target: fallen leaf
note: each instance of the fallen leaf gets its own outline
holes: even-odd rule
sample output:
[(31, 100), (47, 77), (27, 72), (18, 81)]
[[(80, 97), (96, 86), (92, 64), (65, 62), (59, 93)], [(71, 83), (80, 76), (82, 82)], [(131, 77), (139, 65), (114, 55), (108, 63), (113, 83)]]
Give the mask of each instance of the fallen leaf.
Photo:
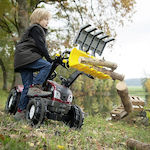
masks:
[(109, 126), (113, 126), (113, 124), (112, 123), (108, 123)]
[(1, 111), (0, 110), (0, 115), (3, 115), (5, 113)]
[(10, 134), (12, 135), (8, 135), (12, 138), (18, 138), (21, 137), (15, 134)]
[(45, 136), (45, 133), (39, 132), (34, 133), (39, 137), (45, 138), (46, 134)]
[(22, 125), (22, 128), (25, 129), (29, 130), (33, 130), (33, 128), (27, 125)]
[(99, 142), (97, 141), (96, 140), (97, 150), (102, 150), (102, 148)]
[(4, 137), (1, 133), (0, 136), (0, 138), (3, 142), (5, 138)]
[(32, 147), (34, 146), (34, 143), (30, 142), (27, 143)]
[(57, 148), (61, 150), (64, 150), (65, 149), (64, 146), (60, 145), (57, 145)]

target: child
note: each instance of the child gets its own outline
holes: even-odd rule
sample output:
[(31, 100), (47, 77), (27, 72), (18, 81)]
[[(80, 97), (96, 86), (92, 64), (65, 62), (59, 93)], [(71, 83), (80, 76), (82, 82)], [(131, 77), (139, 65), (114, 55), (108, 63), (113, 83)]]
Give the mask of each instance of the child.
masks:
[[(33, 12), (30, 17), (31, 25), (25, 32), (18, 43), (17, 43), (15, 52), (14, 61), (14, 68), (16, 72), (20, 72), (24, 88), (21, 94), (20, 101), (18, 105), (18, 110), (15, 115), (14, 118), (17, 120), (25, 119), (25, 110), (29, 100), (28, 96), (32, 96), (36, 95), (43, 96), (47, 96), (51, 94), (50, 92), (43, 91), (42, 89), (42, 85), (46, 79), (50, 71), (51, 67), (51, 63), (52, 61), (48, 53), (46, 42), (45, 38), (48, 26), (48, 23), (51, 17), (50, 13), (44, 8), (38, 8), (33, 11)], [(35, 71), (39, 71), (39, 72), (35, 78), (33, 78), (33, 72)], [(42, 59), (42, 57), (46, 57), (46, 60)]]

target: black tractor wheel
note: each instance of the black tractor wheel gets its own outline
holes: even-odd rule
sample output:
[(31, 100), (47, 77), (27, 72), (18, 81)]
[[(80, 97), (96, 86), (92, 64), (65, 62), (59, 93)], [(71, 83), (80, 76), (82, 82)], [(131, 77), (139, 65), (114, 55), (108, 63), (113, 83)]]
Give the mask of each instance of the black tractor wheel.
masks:
[(5, 109), (6, 113), (15, 114), (17, 110), (17, 106), (19, 102), (21, 94), (20, 92), (17, 92), (16, 88), (13, 88), (10, 92), (6, 102)]
[(40, 126), (40, 124), (44, 121), (45, 115), (45, 108), (44, 103), (42, 99), (43, 98), (37, 97), (33, 98), (32, 97), (29, 101), (28, 106), (27, 104), (26, 115), (26, 119), (28, 123), (32, 126), (38, 126), (36, 127)]
[(80, 107), (76, 105), (72, 105), (74, 106), (71, 106), (71, 110), (68, 112), (67, 116), (68, 116), (66, 120), (64, 122), (71, 128), (77, 128), (75, 129), (80, 128), (81, 128), (81, 127), (83, 124), (84, 118), (84, 114), (80, 108)]

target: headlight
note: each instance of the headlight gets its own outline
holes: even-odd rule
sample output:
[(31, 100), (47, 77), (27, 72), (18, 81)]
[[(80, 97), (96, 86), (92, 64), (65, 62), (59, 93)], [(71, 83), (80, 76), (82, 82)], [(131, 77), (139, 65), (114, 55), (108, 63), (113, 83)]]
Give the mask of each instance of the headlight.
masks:
[(54, 87), (52, 86), (50, 90), (52, 93), (54, 91)]
[(59, 91), (55, 90), (54, 91), (54, 98), (59, 99), (61, 98), (61, 95)]
[(73, 96), (71, 95), (69, 95), (67, 101), (68, 102), (70, 102), (71, 104)]

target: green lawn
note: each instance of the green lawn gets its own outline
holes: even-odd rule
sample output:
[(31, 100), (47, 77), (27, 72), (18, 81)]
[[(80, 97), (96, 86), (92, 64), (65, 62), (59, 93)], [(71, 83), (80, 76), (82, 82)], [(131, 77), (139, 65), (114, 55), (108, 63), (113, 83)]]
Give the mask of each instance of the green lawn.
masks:
[(128, 90), (131, 91), (143, 91), (144, 93), (144, 88), (141, 86), (128, 86)]
[(111, 150), (126, 150), (126, 142), (128, 138), (133, 138), (143, 142), (150, 143), (150, 126), (144, 126), (141, 121), (138, 120), (133, 122), (132, 120), (124, 120), (116, 122), (112, 121), (108, 119), (109, 115), (104, 119), (101, 114), (93, 116), (87, 116), (85, 119), (84, 124), (81, 130), (70, 129), (69, 127), (60, 122), (48, 120), (43, 123), (40, 128), (33, 128), (29, 126), (26, 122), (15, 122), (12, 115), (5, 114), (3, 110), (5, 102), (7, 98), (7, 93), (2, 91), (1, 90), (0, 117), (0, 149), (3, 150), (98, 150), (102, 149)]
[(106, 121), (106, 118), (102, 118), (101, 114), (93, 117), (91, 116), (86, 117), (84, 124), (81, 130), (77, 130), (71, 129), (65, 125), (60, 122), (54, 121), (46, 121), (40, 128), (36, 129), (37, 128), (32, 128), (25, 123), (19, 123), (14, 121), (12, 116), (7, 115), (2, 113), (0, 118), (1, 122), (0, 127), (0, 149), (18, 150), (37, 149), (45, 150), (45, 149), (49, 150), (63, 149), (70, 150), (74, 149), (78, 150), (79, 149), (84, 150), (82, 149), (95, 150), (101, 148), (111, 149), (116, 150), (120, 149), (121, 150), (126, 150), (126, 142), (128, 138), (133, 138), (140, 141), (150, 143), (150, 127), (146, 127), (142, 125), (130, 124), (123, 121), (118, 122)]

